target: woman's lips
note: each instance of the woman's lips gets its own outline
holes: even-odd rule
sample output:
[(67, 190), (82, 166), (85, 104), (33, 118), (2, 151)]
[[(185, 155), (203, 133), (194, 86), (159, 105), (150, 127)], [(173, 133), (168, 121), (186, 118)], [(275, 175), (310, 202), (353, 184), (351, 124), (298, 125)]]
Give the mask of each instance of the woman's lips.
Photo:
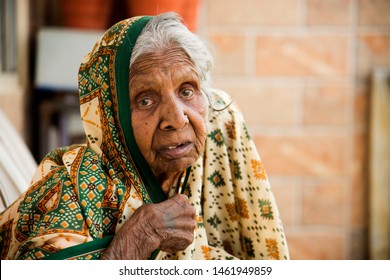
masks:
[(191, 149), (193, 145), (191, 142), (185, 142), (187, 143), (182, 143), (182, 144), (165, 146), (164, 148), (161, 148), (159, 152), (166, 157), (174, 159), (177, 159), (182, 157), (188, 154), (188, 153)]

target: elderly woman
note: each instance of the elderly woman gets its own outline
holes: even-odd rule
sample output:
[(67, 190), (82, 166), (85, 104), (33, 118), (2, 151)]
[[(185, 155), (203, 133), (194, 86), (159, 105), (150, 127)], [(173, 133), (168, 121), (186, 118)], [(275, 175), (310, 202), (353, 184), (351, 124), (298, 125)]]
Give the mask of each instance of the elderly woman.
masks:
[(108, 30), (84, 59), (78, 71), (81, 115), (88, 143), (59, 149), (48, 154), (41, 163), (27, 192), (1, 215), (1, 259), (237, 259), (289, 259), (287, 245), (276, 205), (260, 159), (239, 111), (226, 94), (209, 86), (211, 57), (200, 39), (186, 28), (175, 14), (169, 13), (151, 17), (139, 17), (121, 21)]

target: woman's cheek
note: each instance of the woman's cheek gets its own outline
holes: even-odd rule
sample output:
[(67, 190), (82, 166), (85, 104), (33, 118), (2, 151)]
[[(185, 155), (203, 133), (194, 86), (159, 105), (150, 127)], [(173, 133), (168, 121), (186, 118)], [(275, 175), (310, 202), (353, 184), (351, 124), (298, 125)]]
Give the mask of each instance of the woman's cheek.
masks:
[(193, 109), (194, 109), (196, 117), (195, 126), (194, 126), (198, 140), (202, 146), (204, 145), (206, 134), (206, 103), (203, 96), (199, 96), (199, 102), (196, 103)]
[(148, 147), (149, 147), (150, 150), (150, 140), (151, 136), (150, 129), (150, 124), (149, 120), (139, 114), (135, 113), (132, 113), (132, 125), (134, 136), (135, 139), (139, 149), (144, 155)]

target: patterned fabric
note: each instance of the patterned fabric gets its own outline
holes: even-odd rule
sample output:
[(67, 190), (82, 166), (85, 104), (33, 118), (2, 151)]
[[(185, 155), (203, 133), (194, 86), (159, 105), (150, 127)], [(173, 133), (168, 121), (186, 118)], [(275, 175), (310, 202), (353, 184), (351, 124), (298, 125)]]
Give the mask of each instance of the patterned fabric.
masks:
[[(142, 204), (158, 202), (167, 198), (161, 196), (161, 189), (135, 144), (130, 120), (128, 91), (129, 63), (132, 47), (143, 27), (149, 21), (148, 16), (121, 21), (106, 32), (82, 62), (79, 73), (79, 85), (81, 116), (87, 137), (87, 144), (56, 149), (42, 160), (28, 190), (10, 207), (0, 215), (0, 245), (1, 259), (38, 259), (53, 258), (62, 253), (61, 258), (76, 259), (99, 259), (111, 238)], [(288, 259), (289, 255), (281, 221), (264, 168), (241, 115), (235, 104), (227, 106), (230, 102), (229, 95), (220, 91), (212, 90), (207, 123), (208, 134), (204, 153), (181, 178), (184, 189), (184, 177), (189, 178), (184, 192), (197, 211), (197, 224), (194, 241), (186, 250), (173, 254), (159, 252), (157, 259)], [(222, 111), (215, 108), (228, 107)], [(168, 196), (175, 193), (174, 187)]]

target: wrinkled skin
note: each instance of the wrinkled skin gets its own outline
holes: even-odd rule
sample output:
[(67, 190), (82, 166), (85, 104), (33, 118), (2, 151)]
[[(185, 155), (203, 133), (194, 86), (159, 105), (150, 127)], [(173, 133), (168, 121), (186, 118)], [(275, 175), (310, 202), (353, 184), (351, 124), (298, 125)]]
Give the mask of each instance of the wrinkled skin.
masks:
[[(200, 83), (199, 76), (188, 56), (180, 48), (173, 48), (164, 52), (145, 55), (141, 57), (133, 64), (130, 77), (130, 92), (132, 123), (135, 139), (141, 152), (159, 180), (166, 193), (184, 170), (196, 161), (203, 152), (206, 136), (205, 114), (206, 110), (206, 102), (200, 91)], [(155, 249), (159, 248), (166, 252), (173, 253), (185, 249), (193, 242), (196, 223), (195, 208), (188, 203), (188, 198), (184, 195), (178, 194), (161, 203), (140, 206), (119, 231), (101, 259), (147, 259)]]
[(148, 205), (144, 205), (138, 208), (132, 216), (118, 232), (102, 257), (102, 259), (120, 260), (123, 259), (135, 260), (140, 259), (146, 259), (158, 248), (166, 252), (173, 253), (183, 250), (191, 244), (194, 238), (194, 230), (196, 225), (195, 218), (195, 209), (188, 203), (188, 199), (185, 195), (179, 194), (161, 203)]

